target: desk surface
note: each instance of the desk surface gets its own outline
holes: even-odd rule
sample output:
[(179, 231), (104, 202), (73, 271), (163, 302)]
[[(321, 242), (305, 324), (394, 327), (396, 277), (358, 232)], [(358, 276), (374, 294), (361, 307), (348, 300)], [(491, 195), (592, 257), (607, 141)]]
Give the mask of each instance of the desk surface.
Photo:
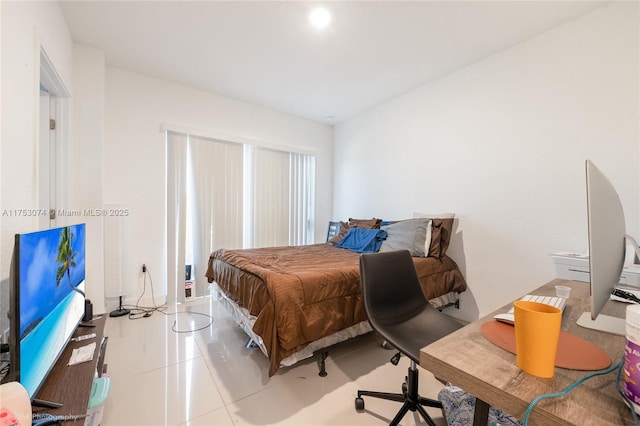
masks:
[[(496, 407), (522, 420), (528, 404), (538, 395), (560, 391), (590, 372), (556, 368), (554, 379), (541, 379), (523, 372), (516, 366), (515, 356), (491, 343), (481, 334), (480, 327), (485, 323), (493, 320), (495, 314), (505, 312), (512, 305), (508, 305), (421, 349), (420, 366), (432, 372), (438, 377), (458, 386), (492, 406)], [(633, 423), (630, 412), (615, 388), (616, 372), (592, 378), (576, 388), (563, 398), (546, 399), (537, 404), (529, 419), (529, 425), (620, 425)], [(555, 295), (555, 285), (566, 285), (572, 288), (571, 296), (563, 313), (562, 330), (590, 341), (606, 351), (615, 365), (620, 361), (624, 351), (625, 337), (586, 329), (577, 325), (576, 321), (583, 312), (589, 310), (589, 292), (588, 283), (562, 280), (554, 280), (529, 293), (545, 295)], [(627, 304), (609, 301), (602, 313), (624, 318)]]

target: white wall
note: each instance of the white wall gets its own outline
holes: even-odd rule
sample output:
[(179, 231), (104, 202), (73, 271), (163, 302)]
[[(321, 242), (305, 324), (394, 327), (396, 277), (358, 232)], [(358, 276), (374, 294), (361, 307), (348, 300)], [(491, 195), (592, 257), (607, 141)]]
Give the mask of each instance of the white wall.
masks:
[[(251, 139), (284, 146), (296, 147), (316, 152), (317, 158), (317, 218), (316, 236), (321, 240), (326, 234), (327, 222), (331, 219), (332, 151), (332, 127), (213, 94), (108, 66), (106, 76), (106, 117), (104, 157), (104, 202), (118, 204), (131, 210), (131, 269), (128, 274), (133, 282), (127, 301), (133, 302), (142, 295), (144, 285), (141, 264), (146, 264), (153, 279), (156, 296), (166, 294), (164, 278), (166, 271), (166, 255), (164, 249), (165, 227), (165, 169), (164, 136), (159, 128), (165, 123), (245, 139)], [(196, 271), (196, 279), (202, 279), (204, 271)], [(149, 280), (144, 298), (150, 298)]]
[[(68, 208), (74, 211), (83, 212), (89, 209), (102, 208), (104, 126), (105, 80), (105, 60), (103, 51), (81, 44), (73, 43), (73, 143), (71, 149), (71, 168), (72, 195), (68, 201)], [(86, 271), (87, 289), (86, 296), (92, 301), (94, 314), (105, 312), (104, 282), (104, 260), (103, 217), (84, 215), (80, 218), (72, 218), (86, 223), (87, 228), (86, 243)]]
[[(135, 288), (129, 300), (140, 294), (142, 282), (139, 266), (147, 263), (158, 287), (164, 288), (164, 151), (160, 125), (166, 123), (317, 151), (317, 241), (322, 240), (329, 219), (357, 216), (406, 217), (415, 211), (455, 211), (459, 218), (458, 255), (471, 288), (463, 297), (463, 316), (472, 317), (509, 301), (554, 276), (548, 253), (559, 250), (585, 250), (586, 232), (583, 159), (593, 158), (618, 188), (626, 211), (628, 231), (638, 237), (639, 190), (638, 121), (638, 5), (632, 2), (607, 7), (443, 78), (336, 126), (334, 154), (330, 127), (208, 93), (113, 68), (104, 69), (102, 52), (74, 44), (56, 2), (0, 2), (1, 22), (0, 209), (38, 208), (38, 104), (39, 45), (43, 46), (67, 88), (74, 93), (73, 159), (84, 161), (82, 170), (72, 176), (86, 181), (74, 181), (70, 208), (93, 207), (93, 203), (118, 203), (130, 207), (133, 219), (131, 276)], [(0, 280), (7, 280), (13, 233), (37, 229), (37, 219), (2, 217), (0, 223)], [(101, 227), (96, 223), (95, 253), (92, 262), (101, 262)], [(102, 282), (90, 290), (90, 297), (100, 298)], [(94, 269), (98, 281), (103, 272)]]
[[(72, 65), (72, 41), (57, 2), (0, 2), (1, 14), (1, 88), (0, 92), (2, 135), (0, 146), (0, 210), (47, 208), (38, 204), (38, 175), (40, 170), (38, 162), (39, 77), (40, 69), (40, 47), (44, 49), (66, 87), (71, 87)], [(2, 219), (0, 231), (0, 280), (5, 291), (13, 243), (13, 234), (38, 230), (38, 217), (30, 217), (6, 215)], [(1, 312), (5, 312), (6, 295), (3, 291)]]
[[(74, 210), (101, 206), (102, 182), (102, 159), (104, 103), (104, 57), (101, 51), (80, 45), (74, 45), (63, 17), (56, 2), (2, 2), (2, 123), (0, 205), (1, 210), (49, 208), (39, 205), (39, 176), (46, 168), (39, 165), (39, 118), (40, 48), (43, 48), (64, 86), (72, 93), (73, 101), (66, 100), (61, 103), (73, 106), (66, 113), (69, 127), (60, 141), (59, 149), (63, 151), (60, 176), (61, 195), (57, 209)], [(94, 313), (104, 313), (102, 221), (89, 217), (60, 217), (55, 225), (62, 226), (68, 223), (87, 222), (86, 296), (94, 302)], [(0, 230), (1, 247), (0, 266), (0, 278), (7, 280), (14, 234), (38, 230), (42, 224), (38, 217), (7, 216), (3, 217)], [(3, 292), (2, 312), (6, 310), (7, 293)]]
[[(165, 271), (164, 236), (164, 146), (160, 125), (167, 123), (269, 143), (309, 150), (317, 153), (317, 238), (322, 239), (331, 213), (332, 159), (332, 127), (219, 96), (115, 69), (106, 70), (104, 55), (100, 50), (72, 42), (68, 29), (56, 2), (0, 2), (2, 24), (1, 75), (2, 98), (0, 162), (0, 209), (38, 208), (38, 179), (41, 168), (38, 163), (38, 96), (41, 44), (65, 85), (72, 92), (69, 137), (65, 142), (70, 162), (78, 167), (64, 173), (66, 185), (62, 209), (79, 210), (96, 208), (112, 203), (126, 205), (132, 212), (132, 257), (130, 279), (133, 283), (130, 302), (142, 291), (142, 275), (138, 272), (142, 262), (148, 265), (161, 294), (165, 294), (163, 276)], [(87, 296), (94, 301), (94, 313), (105, 311), (102, 219), (83, 215), (82, 221), (87, 223)], [(3, 217), (0, 223), (0, 269), (2, 312), (6, 311), (8, 273), (14, 233), (36, 230), (39, 226), (37, 218)], [(79, 219), (60, 217), (60, 224)]]
[(628, 232), (638, 237), (639, 191), (639, 18), (637, 2), (626, 2), (605, 7), (474, 64), (338, 125), (335, 130), (334, 217), (379, 217), (393, 219), (410, 217), (413, 212), (456, 212), (459, 221), (453, 256), (461, 264), (470, 288), (463, 296), (461, 311), (451, 313), (470, 320), (487, 313), (555, 277), (549, 253), (562, 250), (585, 251), (587, 245), (584, 159), (591, 159), (608, 175), (621, 197), (626, 215)]

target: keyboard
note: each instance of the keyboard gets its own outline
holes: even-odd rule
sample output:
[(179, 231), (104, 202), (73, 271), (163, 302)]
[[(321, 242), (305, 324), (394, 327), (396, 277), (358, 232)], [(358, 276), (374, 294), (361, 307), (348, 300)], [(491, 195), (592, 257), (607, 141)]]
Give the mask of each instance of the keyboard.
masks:
[[(553, 306), (557, 308), (563, 312), (567, 302), (567, 298), (553, 296), (525, 295), (519, 300), (528, 301), (542, 303), (547, 304)], [(495, 319), (502, 322), (510, 324), (514, 324), (514, 309), (512, 306), (507, 313), (498, 314), (494, 316)]]

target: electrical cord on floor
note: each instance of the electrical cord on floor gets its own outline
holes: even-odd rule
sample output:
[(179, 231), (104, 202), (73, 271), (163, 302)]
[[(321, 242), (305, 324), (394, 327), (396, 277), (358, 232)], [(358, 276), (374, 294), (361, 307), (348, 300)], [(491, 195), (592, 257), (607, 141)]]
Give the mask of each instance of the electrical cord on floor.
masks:
[[(129, 319), (134, 320), (149, 317), (155, 312), (165, 312), (168, 308), (166, 303), (159, 306), (155, 304), (155, 297), (152, 277), (148, 267), (144, 267), (145, 270), (143, 280), (143, 290), (141, 294), (138, 298), (135, 305), (125, 305), (124, 308), (130, 310)], [(146, 292), (147, 282), (146, 283), (147, 274), (149, 277), (153, 306), (141, 306), (140, 301)]]
[(176, 333), (187, 333), (200, 331), (210, 327), (213, 323), (213, 318), (211, 315), (197, 312), (189, 311), (182, 311), (180, 312), (176, 312), (172, 314), (170, 313), (162, 312), (167, 316), (171, 315), (190, 314), (198, 315), (203, 316), (208, 318), (209, 320), (208, 324), (194, 329), (182, 330), (177, 329), (176, 325), (178, 320), (174, 320), (172, 327), (172, 331)]
[(540, 395), (533, 399), (526, 410), (523, 420), (523, 426), (527, 426), (529, 417), (533, 409), (537, 403), (544, 399), (560, 397), (567, 395), (571, 391), (584, 382), (589, 379), (598, 376), (608, 374), (614, 371), (622, 368), (624, 361), (622, 361), (617, 364), (606, 369), (597, 371), (593, 373), (587, 375), (581, 378), (567, 387), (567, 388), (560, 392)]
[[(158, 312), (168, 316), (172, 315), (187, 314), (201, 315), (206, 317), (210, 320), (207, 325), (195, 329), (183, 330), (177, 329), (177, 321), (175, 319), (171, 329), (176, 333), (187, 333), (200, 331), (210, 327), (213, 323), (213, 317), (210, 315), (202, 313), (189, 311), (187, 312), (183, 312), (167, 313), (168, 307), (166, 303), (159, 306), (155, 304), (155, 297), (152, 277), (148, 267), (144, 266), (145, 273), (143, 281), (143, 291), (137, 300), (135, 305), (123, 306), (125, 308), (130, 310), (129, 319), (134, 320), (150, 317), (154, 312)], [(146, 280), (147, 274), (149, 277), (153, 306), (150, 307), (140, 306), (140, 302), (146, 291)]]

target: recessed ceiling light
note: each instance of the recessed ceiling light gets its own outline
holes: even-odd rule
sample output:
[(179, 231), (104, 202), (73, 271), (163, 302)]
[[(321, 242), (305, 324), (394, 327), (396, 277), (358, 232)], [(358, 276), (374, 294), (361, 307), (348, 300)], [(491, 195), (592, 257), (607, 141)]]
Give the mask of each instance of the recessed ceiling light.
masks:
[(325, 8), (319, 7), (311, 11), (310, 16), (309, 14), (309, 19), (312, 25), (317, 28), (320, 29), (324, 28), (328, 26), (331, 20), (331, 15)]

